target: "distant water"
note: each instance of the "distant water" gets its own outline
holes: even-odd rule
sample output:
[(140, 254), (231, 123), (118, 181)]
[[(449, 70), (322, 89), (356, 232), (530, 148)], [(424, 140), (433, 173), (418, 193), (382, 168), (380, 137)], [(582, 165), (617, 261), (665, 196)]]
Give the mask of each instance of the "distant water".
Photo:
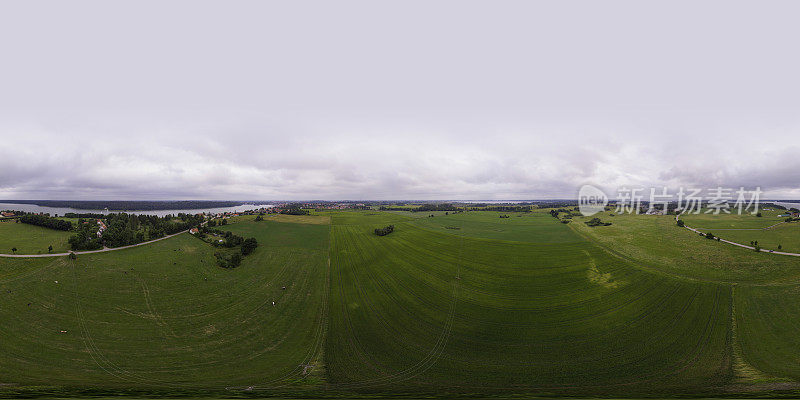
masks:
[(792, 208), (796, 208), (800, 209), (800, 202), (794, 202), (774, 201), (764, 201), (764, 203), (771, 203), (779, 205), (788, 208), (786, 209)]
[(266, 204), (255, 205), (249, 204), (245, 204), (237, 206), (229, 207), (205, 208), (201, 209), (182, 209), (138, 211), (134, 210), (126, 211), (108, 211), (102, 210), (80, 209), (65, 207), (54, 207), (42, 206), (30, 204), (4, 203), (0, 202), (0, 210), (11, 210), (40, 213), (48, 213), (51, 215), (57, 215), (62, 216), (66, 213), (95, 213), (102, 214), (126, 212), (131, 214), (154, 215), (161, 217), (171, 214), (176, 215), (180, 213), (195, 214), (204, 212), (214, 214), (228, 212), (240, 212), (254, 209), (275, 207), (274, 205)]

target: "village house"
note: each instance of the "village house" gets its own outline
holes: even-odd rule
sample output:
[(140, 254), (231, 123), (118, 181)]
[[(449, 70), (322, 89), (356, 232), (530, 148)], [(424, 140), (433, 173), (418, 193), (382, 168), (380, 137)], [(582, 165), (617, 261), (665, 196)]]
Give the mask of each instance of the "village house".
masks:
[(97, 220), (98, 228), (97, 235), (98, 237), (102, 237), (103, 232), (107, 229), (107, 227), (105, 223), (101, 220), (99, 219)]

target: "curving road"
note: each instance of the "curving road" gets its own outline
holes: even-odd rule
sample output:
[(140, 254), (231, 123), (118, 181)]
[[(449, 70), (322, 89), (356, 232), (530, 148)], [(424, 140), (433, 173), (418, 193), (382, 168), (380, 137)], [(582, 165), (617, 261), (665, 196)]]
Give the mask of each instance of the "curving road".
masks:
[[(723, 242), (732, 245), (748, 249), (755, 251), (755, 247), (735, 242), (730, 241), (720, 238), (718, 238), (720, 242)], [(760, 249), (760, 251), (766, 253), (784, 255), (791, 256), (800, 257), (800, 254), (787, 252), (769, 250), (765, 249)], [(694, 228), (684, 225), (684, 228), (696, 233), (700, 234), (704, 234), (704, 233)], [(780, 223), (770, 226), (766, 228), (759, 229), (759, 230), (768, 229), (781, 224), (785, 222), (780, 222)], [(675, 219), (677, 223), (681, 214), (677, 214)]]
[[(98, 253), (121, 250), (135, 247), (145, 245), (166, 239), (188, 232), (189, 229), (183, 231), (156, 239), (136, 244), (112, 248), (104, 247), (103, 249), (86, 251), (75, 251), (75, 255)], [(71, 253), (67, 252), (68, 253), (59, 253), (37, 254), (33, 255), (29, 254), (0, 254), (0, 257), (19, 258), (33, 258), (50, 257), (67, 256)]]

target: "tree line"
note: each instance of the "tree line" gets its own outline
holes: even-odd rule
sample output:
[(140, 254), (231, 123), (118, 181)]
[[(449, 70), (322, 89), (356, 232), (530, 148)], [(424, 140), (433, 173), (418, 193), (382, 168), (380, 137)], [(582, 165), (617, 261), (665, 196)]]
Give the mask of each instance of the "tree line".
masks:
[(107, 227), (98, 235), (101, 225), (97, 223), (97, 219), (86, 219), (80, 218), (76, 229), (76, 234), (68, 239), (72, 250), (94, 250), (104, 247), (118, 247), (136, 244), (184, 231), (200, 224), (204, 221), (204, 217), (193, 214), (187, 214), (181, 213), (176, 216), (159, 217), (154, 215), (139, 215), (123, 213), (106, 215), (102, 221)]
[(27, 214), (20, 216), (19, 222), (57, 230), (68, 231), (72, 230), (72, 224), (68, 221), (63, 220), (46, 215), (38, 214)]

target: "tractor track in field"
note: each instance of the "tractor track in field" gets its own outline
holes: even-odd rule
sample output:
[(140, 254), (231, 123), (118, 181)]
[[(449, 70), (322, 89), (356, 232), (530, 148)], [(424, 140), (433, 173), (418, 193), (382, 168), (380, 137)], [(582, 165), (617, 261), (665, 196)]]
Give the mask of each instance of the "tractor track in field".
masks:
[[(382, 373), (383, 376), (358, 381), (334, 384), (337, 388), (346, 389), (362, 389), (390, 384), (411, 379), (423, 373), (432, 367), (441, 356), (452, 331), (459, 288), (458, 279), (454, 279), (452, 285), (451, 301), (447, 311), (447, 317), (434, 345), (421, 360), (402, 370), (389, 373)], [(464, 243), (461, 237), (458, 255), (455, 262), (456, 266), (455, 277), (460, 276), (460, 272)], [(357, 350), (361, 359), (368, 365), (373, 365), (361, 349)], [(387, 294), (392, 292), (386, 285), (378, 284), (381, 291)], [(387, 329), (391, 328), (385, 320), (381, 319), (381, 324)], [(350, 335), (351, 345), (357, 345), (357, 339)], [(370, 310), (376, 315), (381, 315), (369, 304)], [(379, 277), (369, 274), (373, 281), (377, 282)], [(344, 316), (348, 321), (348, 326), (353, 330), (348, 317)], [(343, 311), (346, 316), (346, 304), (343, 304)], [(374, 365), (372, 370), (380, 371)], [(362, 300), (365, 294), (362, 292), (362, 296)], [(356, 342), (352, 342), (355, 338)]]

